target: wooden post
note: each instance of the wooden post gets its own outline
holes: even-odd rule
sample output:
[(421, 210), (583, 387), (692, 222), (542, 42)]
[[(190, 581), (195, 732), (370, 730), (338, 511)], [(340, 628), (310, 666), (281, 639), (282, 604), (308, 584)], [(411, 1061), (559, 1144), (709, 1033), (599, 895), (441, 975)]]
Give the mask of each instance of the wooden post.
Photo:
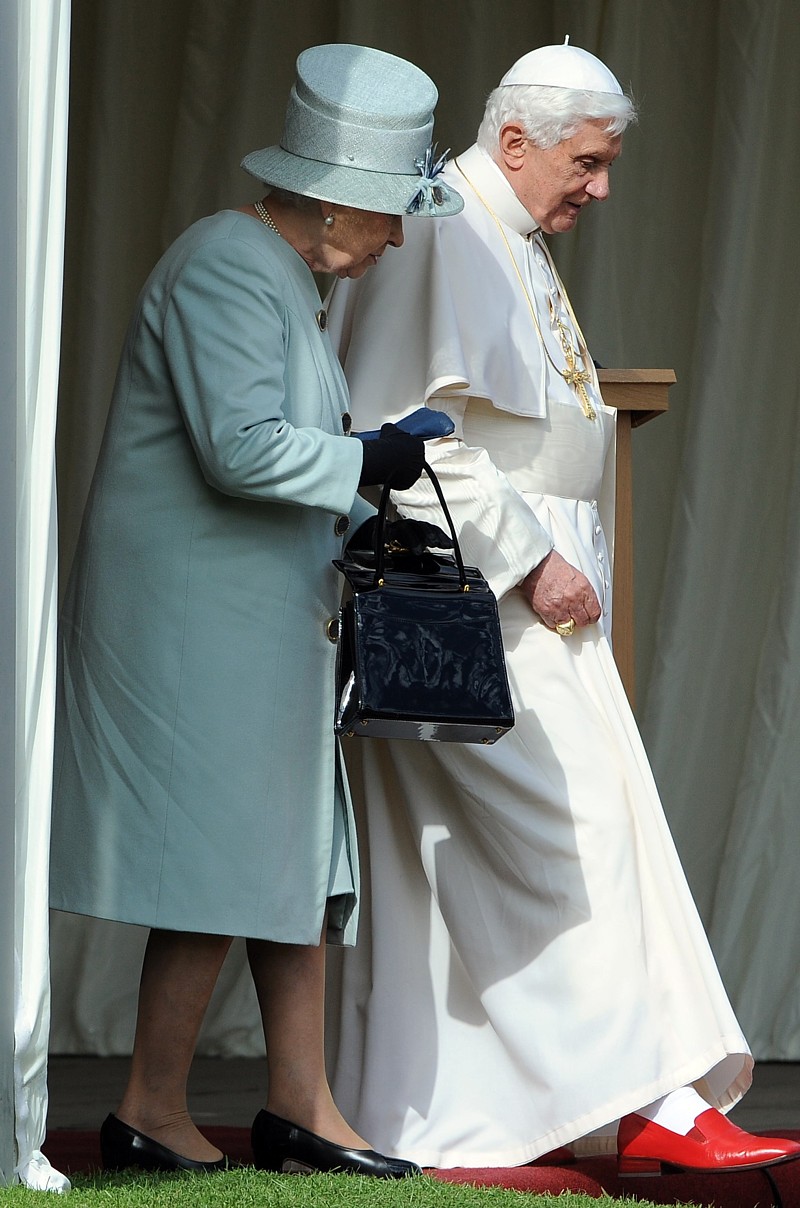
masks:
[(613, 621), (612, 632), (614, 655), (631, 707), (635, 706), (633, 519), (632, 430), (668, 410), (668, 388), (677, 380), (672, 369), (600, 369), (598, 375), (605, 404), (617, 410), (616, 488), (613, 592)]

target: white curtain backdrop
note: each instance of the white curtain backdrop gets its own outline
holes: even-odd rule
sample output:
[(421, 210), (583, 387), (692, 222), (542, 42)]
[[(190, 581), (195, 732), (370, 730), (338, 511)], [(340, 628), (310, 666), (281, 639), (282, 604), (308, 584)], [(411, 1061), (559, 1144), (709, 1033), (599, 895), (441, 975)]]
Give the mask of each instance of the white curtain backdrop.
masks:
[(14, 1101), (17, 1178), (33, 1189), (66, 1190), (70, 1185), (41, 1155), (47, 1105), (47, 1058), (50, 1015), (47, 914), (57, 583), (57, 541), (54, 452), (62, 296), (66, 169), (69, 42), (69, 0), (23, 0), (13, 7), (18, 44), (17, 281), (4, 283), (3, 290), (15, 292), (17, 381), (16, 656), (14, 984)]
[[(377, 4), (372, 0), (303, 0), (293, 6), (211, 0), (140, 0), (134, 5), (98, 0), (72, 0), (75, 30), (64, 353), (59, 426), (59, 473), (64, 565), (68, 565), (98, 445), (122, 335), (139, 287), (160, 252), (194, 217), (255, 196), (238, 164), (243, 153), (278, 138), (295, 55), (305, 46), (329, 40), (365, 42), (416, 60), (439, 84), (438, 140), (457, 151), (472, 142), (487, 92), (520, 53), (565, 36), (605, 58), (641, 102), (641, 124), (627, 135), (608, 204), (586, 213), (574, 235), (551, 240), (594, 355), (606, 366), (676, 369), (670, 412), (635, 435), (636, 610), (639, 717), (671, 824), (729, 991), (758, 1058), (800, 1060), (800, 879), (796, 874), (800, 778), (800, 577), (795, 520), (800, 493), (796, 351), (800, 313), (795, 209), (800, 186), (800, 26), (794, 0), (438, 0), (437, 5)], [(142, 935), (129, 927), (59, 916), (53, 925), (54, 1052), (124, 1053), (130, 1050)], [(260, 1053), (263, 1043), (240, 949), (227, 966), (200, 1044), (207, 1054)]]

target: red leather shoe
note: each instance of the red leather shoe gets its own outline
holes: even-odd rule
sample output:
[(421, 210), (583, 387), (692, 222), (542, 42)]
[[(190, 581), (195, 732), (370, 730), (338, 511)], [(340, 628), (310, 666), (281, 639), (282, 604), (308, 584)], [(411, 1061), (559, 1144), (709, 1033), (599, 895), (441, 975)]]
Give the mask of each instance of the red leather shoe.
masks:
[(769, 1138), (752, 1135), (732, 1124), (717, 1110), (710, 1108), (697, 1116), (693, 1127), (685, 1137), (671, 1131), (635, 1113), (626, 1116), (620, 1122), (618, 1134), (618, 1172), (619, 1176), (646, 1175), (691, 1171), (714, 1172), (760, 1168), (800, 1158), (800, 1144), (780, 1138)]

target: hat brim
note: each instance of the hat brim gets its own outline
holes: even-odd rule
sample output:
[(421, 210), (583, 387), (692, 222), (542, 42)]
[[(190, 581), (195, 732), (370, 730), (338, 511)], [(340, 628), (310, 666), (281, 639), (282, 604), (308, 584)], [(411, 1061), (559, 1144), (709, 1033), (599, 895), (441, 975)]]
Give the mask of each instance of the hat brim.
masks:
[(263, 183), (306, 196), (362, 210), (396, 215), (445, 217), (459, 213), (463, 208), (463, 198), (453, 189), (437, 179), (436, 184), (442, 199), (433, 210), (421, 209), (409, 213), (408, 206), (419, 190), (422, 177), (418, 174), (392, 174), (327, 163), (296, 156), (277, 145), (250, 152), (241, 162), (242, 168)]

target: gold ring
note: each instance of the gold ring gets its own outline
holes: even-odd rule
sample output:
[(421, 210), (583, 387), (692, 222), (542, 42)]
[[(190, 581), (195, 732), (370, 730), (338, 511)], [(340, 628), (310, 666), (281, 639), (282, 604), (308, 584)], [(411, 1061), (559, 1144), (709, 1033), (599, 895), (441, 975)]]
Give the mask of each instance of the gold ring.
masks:
[(555, 630), (560, 636), (564, 637), (571, 636), (574, 632), (576, 625), (574, 618), (570, 617), (567, 621), (557, 623), (555, 626)]

